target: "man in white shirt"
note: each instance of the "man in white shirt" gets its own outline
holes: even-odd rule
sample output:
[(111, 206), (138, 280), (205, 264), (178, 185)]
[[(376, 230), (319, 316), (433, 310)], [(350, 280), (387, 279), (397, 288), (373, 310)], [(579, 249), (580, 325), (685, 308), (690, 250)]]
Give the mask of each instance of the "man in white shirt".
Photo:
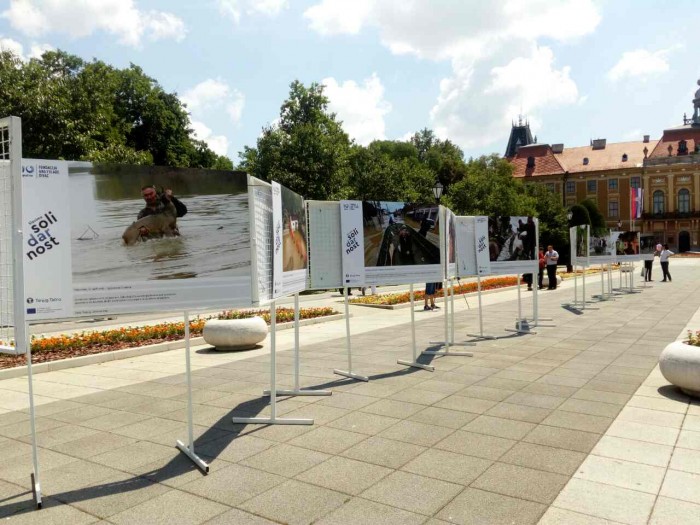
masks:
[(548, 245), (548, 248), (544, 255), (545, 259), (548, 278), (548, 290), (555, 290), (557, 286), (556, 274), (557, 264), (559, 256), (558, 252), (554, 250), (553, 245)]
[(674, 252), (670, 251), (668, 247), (668, 244), (664, 244), (664, 248), (660, 253), (660, 263), (662, 268), (663, 274), (663, 280), (660, 282), (672, 281), (671, 276), (668, 270), (669, 264), (668, 260), (669, 256), (674, 255)]

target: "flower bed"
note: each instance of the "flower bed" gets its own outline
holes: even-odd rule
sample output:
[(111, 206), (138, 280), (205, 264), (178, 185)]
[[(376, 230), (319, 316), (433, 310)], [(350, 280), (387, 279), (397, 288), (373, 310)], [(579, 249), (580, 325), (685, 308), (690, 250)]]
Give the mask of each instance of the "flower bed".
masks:
[[(31, 337), (32, 363), (38, 363), (111, 351), (184, 339), (184, 321), (137, 327), (125, 327), (111, 330), (83, 332), (75, 334), (46, 337)], [(260, 315), (269, 325), (270, 321), (270, 310), (261, 310), (225, 311), (217, 315), (205, 318), (197, 318), (190, 321), (190, 336), (200, 336), (206, 320), (211, 318), (222, 319), (242, 319)], [(300, 319), (310, 319), (337, 314), (338, 312), (328, 306), (319, 308), (300, 308)], [(0, 355), (0, 369), (24, 365), (26, 360), (25, 356)], [(277, 321), (281, 323), (293, 321), (295, 311), (291, 308), (277, 308)]]
[(700, 330), (696, 330), (694, 333), (692, 330), (688, 330), (688, 339), (686, 343), (693, 346), (700, 346)]
[[(404, 292), (398, 293), (378, 295), (355, 298), (349, 301), (351, 304), (370, 305), (395, 305), (410, 302), (410, 292)], [(517, 285), (517, 277), (509, 276), (482, 280), (481, 285), (482, 292), (483, 291)], [(455, 294), (462, 294), (476, 292), (478, 288), (476, 281), (455, 286)], [(422, 300), (425, 295), (425, 290), (418, 290), (414, 292), (414, 300)]]

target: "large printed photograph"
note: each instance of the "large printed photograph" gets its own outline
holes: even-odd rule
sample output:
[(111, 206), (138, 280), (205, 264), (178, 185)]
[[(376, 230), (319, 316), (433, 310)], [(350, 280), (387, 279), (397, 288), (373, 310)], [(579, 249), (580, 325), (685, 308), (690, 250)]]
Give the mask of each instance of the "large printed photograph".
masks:
[(636, 256), (640, 254), (639, 236), (639, 232), (633, 231), (628, 231), (624, 232), (619, 232), (616, 242), (616, 256)]
[(589, 239), (589, 253), (590, 257), (613, 257), (615, 254), (615, 245), (611, 241), (610, 236), (597, 236), (591, 235)]
[(520, 216), (520, 217), (503, 216), (501, 217), (489, 217), (488, 221), (489, 241), (489, 256), (491, 262), (520, 261), (536, 260), (537, 228), (533, 217)]
[(88, 284), (249, 276), (251, 271), (247, 182), (245, 173), (197, 169), (184, 169), (148, 166), (95, 166), (71, 167), (69, 178), (73, 273), (74, 285)]
[(307, 246), (307, 231), (305, 211), (303, 198), (298, 194), (281, 185), (282, 212), (283, 218), (283, 271), (287, 272), (299, 270), (306, 270), (308, 257)]
[(584, 225), (582, 226), (576, 226), (576, 236), (575, 255), (577, 259), (587, 259), (589, 255), (588, 248), (589, 250), (589, 228)]
[(438, 218), (440, 208), (436, 205), (418, 205), (410, 203), (381, 201), (363, 201), (362, 206), (365, 267), (378, 267), (412, 265), (425, 265), (440, 264), (440, 240)]

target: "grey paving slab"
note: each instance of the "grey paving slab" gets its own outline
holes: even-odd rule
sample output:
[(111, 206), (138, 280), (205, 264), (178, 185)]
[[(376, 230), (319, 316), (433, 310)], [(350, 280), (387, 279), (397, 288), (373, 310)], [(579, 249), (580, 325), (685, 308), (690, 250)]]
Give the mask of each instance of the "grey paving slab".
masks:
[(317, 451), (285, 444), (279, 444), (255, 455), (242, 460), (240, 464), (265, 471), (271, 473), (287, 477), (293, 477), (328, 459), (329, 455)]
[(342, 456), (391, 468), (399, 468), (424, 451), (426, 447), (375, 436), (367, 439), (348, 449), (341, 453)]
[(467, 486), (478, 477), (494, 463), (490, 460), (479, 458), (437, 449), (429, 449), (403, 466), (400, 470)]
[(175, 490), (173, 490), (112, 516), (108, 520), (118, 525), (169, 525), (175, 523), (186, 525), (198, 525), (226, 511), (227, 507), (212, 501)]
[(204, 476), (199, 476), (192, 481), (178, 486), (179, 490), (203, 497), (230, 506), (235, 506), (284, 482), (286, 478), (256, 469), (251, 468), (240, 465), (230, 465)]
[(479, 524), (499, 524), (528, 525), (537, 523), (547, 507), (542, 504), (471, 488), (467, 488), (443, 509), (438, 513), (437, 517), (448, 522), (464, 525)]
[(392, 469), (369, 463), (354, 460), (347, 458), (335, 456), (297, 476), (296, 479), (308, 483), (321, 486), (336, 491), (352, 495), (357, 495), (394, 471)]
[(394, 507), (382, 504), (362, 498), (355, 497), (339, 508), (317, 522), (316, 525), (343, 525), (347, 524), (370, 525), (417, 525), (423, 523), (425, 519), (424, 515), (416, 514)]
[(471, 487), (498, 493), (505, 495), (545, 504), (550, 504), (556, 497), (569, 480), (569, 476), (498, 462), (494, 464), (472, 483)]

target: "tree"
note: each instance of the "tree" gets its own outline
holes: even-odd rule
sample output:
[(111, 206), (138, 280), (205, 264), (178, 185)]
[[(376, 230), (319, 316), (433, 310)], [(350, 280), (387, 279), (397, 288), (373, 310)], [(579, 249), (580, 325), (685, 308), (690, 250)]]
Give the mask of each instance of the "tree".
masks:
[(580, 202), (580, 205), (586, 208), (590, 219), (591, 233), (593, 235), (601, 235), (606, 232), (607, 228), (603, 215), (600, 212), (596, 203), (591, 199), (586, 199)]
[(571, 206), (570, 211), (572, 215), (568, 223), (570, 227), (574, 226), (585, 225), (590, 225), (591, 221), (589, 213), (587, 208), (579, 204)]
[(539, 243), (540, 249), (550, 244), (557, 247), (562, 252), (566, 254), (569, 241), (567, 218), (567, 213), (565, 209), (562, 205), (559, 197), (542, 185), (536, 184), (525, 184), (526, 193), (532, 198), (535, 210), (534, 214), (539, 219)]
[(192, 138), (187, 110), (174, 93), (166, 93), (158, 83), (133, 64), (128, 68), (121, 70), (97, 60), (88, 62), (59, 50), (45, 52), (40, 59), (32, 59), (25, 63), (9, 52), (0, 52), (0, 115), (16, 115), (23, 119), (23, 153), (25, 157), (91, 160), (95, 162), (150, 163), (173, 166), (195, 166), (207, 168), (232, 165), (229, 159), (217, 155), (205, 144)]
[(465, 164), (465, 174), (464, 178), (452, 186), (445, 198), (445, 204), (458, 214), (465, 215), (488, 215), (492, 216), (535, 215), (535, 202), (526, 192), (523, 184), (519, 180), (512, 178), (512, 167), (510, 163), (496, 154), (471, 160)]
[(349, 171), (350, 141), (336, 115), (328, 110), (328, 98), (323, 94), (324, 86), (313, 82), (308, 88), (298, 81), (293, 81), (290, 86), (289, 98), (281, 105), (279, 125), (264, 127), (256, 148), (246, 147), (240, 155), (241, 161), (240, 168), (257, 177), (269, 181), (274, 180), (311, 199), (331, 199), (344, 197), (347, 193), (347, 183)]

